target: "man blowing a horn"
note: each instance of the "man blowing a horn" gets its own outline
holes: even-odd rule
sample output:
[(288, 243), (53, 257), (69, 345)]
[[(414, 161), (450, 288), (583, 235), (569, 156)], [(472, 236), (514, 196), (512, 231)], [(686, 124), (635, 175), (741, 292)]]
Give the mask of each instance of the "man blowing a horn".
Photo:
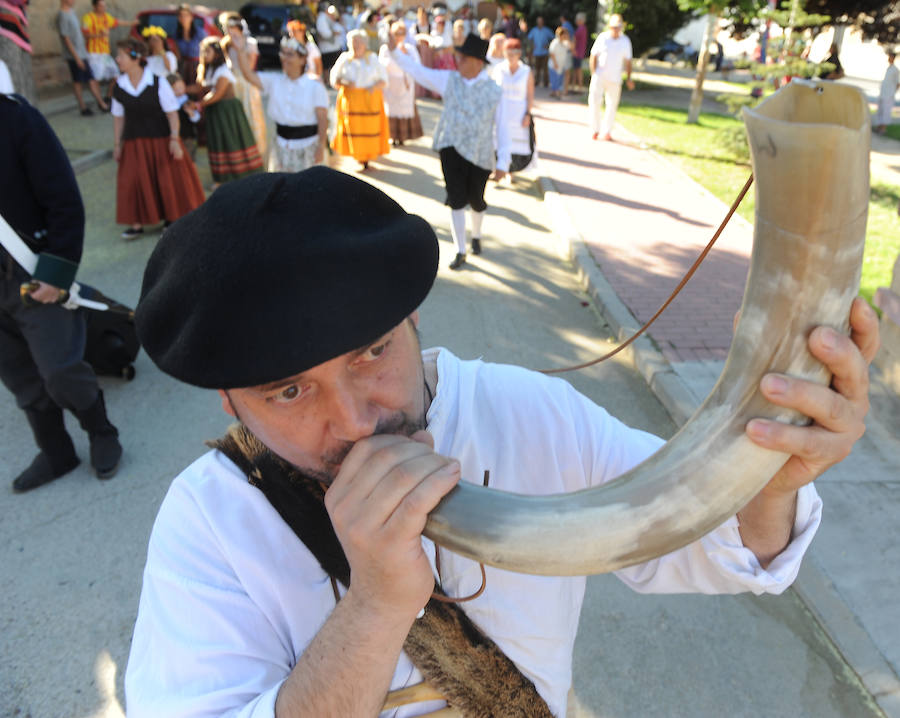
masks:
[[(493, 488), (531, 494), (561, 493), (601, 484), (631, 468), (657, 449), (662, 441), (616, 421), (565, 382), (515, 367), (458, 359), (446, 349), (419, 350), (416, 309), (429, 292), (437, 270), (438, 245), (432, 228), (369, 184), (322, 166), (294, 174), (265, 174), (230, 183), (166, 231), (148, 263), (136, 318), (142, 344), (161, 369), (190, 384), (219, 390), (224, 410), (240, 423), (175, 479), (162, 505), (151, 536), (126, 681), (128, 716), (376, 716), (390, 690), (427, 681), (435, 690), (428, 701), (398, 708), (396, 716), (423, 716), (450, 704), (457, 715), (564, 716), (572, 674), (572, 653), (585, 578), (534, 577), (488, 567), (484, 591), (469, 603), (452, 605), (432, 596), (466, 597), (483, 584), (479, 565), (422, 538), (427, 515), (460, 479), (479, 482), (488, 468)], [(821, 517), (821, 503), (810, 481), (846, 455), (862, 433), (867, 405), (867, 367), (879, 340), (872, 310), (858, 300), (851, 313), (852, 336), (819, 327), (810, 337), (809, 350), (834, 372), (833, 389), (779, 376), (766, 376), (762, 390), (774, 404), (796, 408), (814, 420), (807, 428), (754, 420), (746, 429), (753, 442), (794, 455), (739, 515), (683, 549), (617, 573), (626, 584), (641, 592), (780, 593), (792, 582)]]

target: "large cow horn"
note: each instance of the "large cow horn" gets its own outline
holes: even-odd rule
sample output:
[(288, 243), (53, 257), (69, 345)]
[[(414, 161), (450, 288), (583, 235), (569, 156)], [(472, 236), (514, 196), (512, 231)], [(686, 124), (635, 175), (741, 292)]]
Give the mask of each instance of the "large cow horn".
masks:
[(756, 183), (756, 216), (752, 259), (739, 324), (721, 377), (700, 409), (664, 447), (630, 472), (604, 486), (564, 495), (529, 497), (461, 484), (431, 513), (424, 534), (449, 549), (489, 565), (531, 574), (568, 575), (600, 573), (652, 559), (688, 544), (719, 525), (755, 496), (788, 456), (757, 447), (744, 435), (747, 420), (759, 416), (798, 423), (806, 419), (768, 403), (757, 390), (763, 374), (773, 370), (827, 384), (830, 375), (807, 351), (808, 332), (817, 324), (848, 329), (849, 307), (858, 290), (869, 194), (868, 165), (870, 130), (866, 101), (858, 90), (843, 85), (794, 81), (752, 110), (744, 110)]

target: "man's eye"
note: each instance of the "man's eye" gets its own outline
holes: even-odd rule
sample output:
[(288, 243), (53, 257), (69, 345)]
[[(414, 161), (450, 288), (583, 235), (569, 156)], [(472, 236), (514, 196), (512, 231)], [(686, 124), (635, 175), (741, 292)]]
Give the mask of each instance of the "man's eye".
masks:
[(286, 387), (270, 398), (273, 401), (280, 403), (290, 403), (299, 397), (302, 393), (300, 387), (295, 384)]
[(387, 341), (370, 347), (359, 356), (364, 361), (371, 361), (376, 359), (383, 355), (391, 341)]

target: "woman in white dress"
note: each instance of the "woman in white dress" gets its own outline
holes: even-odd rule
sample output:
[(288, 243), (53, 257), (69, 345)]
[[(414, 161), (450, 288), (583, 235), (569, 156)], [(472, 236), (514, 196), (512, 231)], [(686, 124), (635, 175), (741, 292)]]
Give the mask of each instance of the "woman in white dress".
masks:
[[(387, 74), (387, 83), (384, 93), (385, 108), (388, 118), (390, 136), (392, 144), (402, 146), (406, 140), (413, 140), (423, 136), (422, 126), (415, 102), (415, 81), (403, 71), (392, 57), (388, 45), (383, 45), (379, 52), (379, 61), (385, 67)], [(390, 32), (398, 46), (405, 46), (404, 51), (418, 63), (421, 62), (416, 46), (408, 41), (406, 25), (401, 19), (391, 25)]]
[(495, 71), (499, 65), (505, 61), (505, 56), (504, 52), (506, 37), (505, 33), (499, 32), (492, 35), (489, 40), (488, 52), (486, 58), (488, 64), (487, 68), (490, 75), (495, 78)]
[(316, 77), (305, 73), (305, 64), (307, 60), (307, 48), (295, 39), (286, 37), (281, 40), (279, 56), (283, 72), (257, 74), (250, 66), (250, 59), (245, 48), (242, 36), (236, 36), (234, 42), (243, 74), (251, 84), (268, 96), (268, 115), (275, 123), (276, 133), (268, 166), (270, 172), (299, 172), (323, 161), (327, 139), (328, 117), (328, 97), (323, 83)]
[(887, 125), (891, 124), (892, 115), (897, 89), (900, 82), (900, 72), (894, 63), (896, 56), (895, 51), (889, 51), (888, 56), (888, 67), (881, 84), (878, 106), (874, 122), (876, 132), (884, 133)]
[(240, 66), (236, 42), (239, 38), (243, 40), (240, 45), (248, 56), (251, 70), (255, 70), (259, 54), (257, 41), (251, 36), (244, 20), (235, 12), (225, 12), (220, 14), (218, 19), (226, 34), (221, 43), (227, 62), (235, 77), (234, 89), (236, 97), (240, 99), (256, 141), (258, 150), (264, 159), (267, 155), (267, 135), (266, 120), (260, 90), (252, 83), (248, 81)]
[(498, 122), (498, 133), (502, 132), (507, 133), (508, 142), (498, 142), (498, 146), (509, 148), (510, 157), (497, 157), (497, 171), (505, 170), (511, 175), (528, 167), (536, 158), (534, 128), (531, 114), (534, 100), (534, 79), (530, 68), (521, 62), (521, 42), (517, 39), (513, 38), (505, 40), (504, 49), (506, 60), (495, 67), (491, 75), (503, 90), (500, 104)]

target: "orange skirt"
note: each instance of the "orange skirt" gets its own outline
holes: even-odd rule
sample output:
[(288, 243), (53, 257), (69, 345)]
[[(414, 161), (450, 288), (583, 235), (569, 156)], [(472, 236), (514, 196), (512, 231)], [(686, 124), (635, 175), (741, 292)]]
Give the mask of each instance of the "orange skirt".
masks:
[(379, 89), (371, 91), (367, 89), (340, 87), (336, 102), (336, 131), (332, 144), (332, 149), (339, 154), (353, 157), (360, 162), (367, 162), (389, 152), (389, 127), (384, 108), (382, 91)]
[(116, 221), (120, 224), (154, 225), (164, 221), (174, 221), (196, 208), (205, 201), (205, 195), (195, 166), (182, 142), (183, 159), (175, 161), (170, 155), (168, 137), (156, 138), (137, 138), (123, 141), (117, 176), (117, 204)]

